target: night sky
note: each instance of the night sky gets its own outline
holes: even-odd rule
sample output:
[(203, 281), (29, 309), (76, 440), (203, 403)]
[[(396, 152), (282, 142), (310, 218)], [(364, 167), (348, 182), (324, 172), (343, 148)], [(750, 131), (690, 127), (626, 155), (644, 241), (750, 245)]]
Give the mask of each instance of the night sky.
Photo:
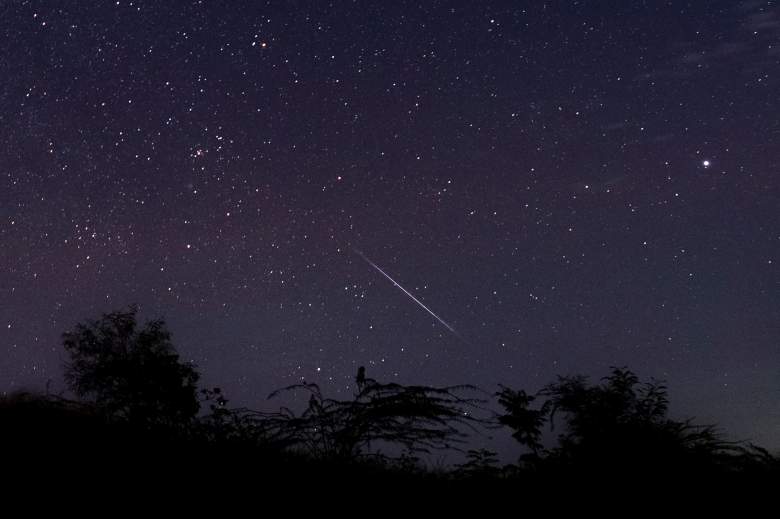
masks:
[(335, 396), (350, 396), (359, 364), (378, 380), (438, 385), (470, 382), (492, 392), (499, 383), (534, 391), (561, 374), (606, 375), (610, 366), (627, 366), (642, 376), (667, 380), (674, 414), (720, 425), (734, 437), (780, 449), (780, 1), (454, 1), (98, 2), (1, 0), (0, 5), (0, 390), (63, 390), (61, 333), (82, 320), (138, 302), (143, 319), (165, 316), (182, 357), (197, 363), (205, 386), (222, 386), (233, 404), (267, 409), (270, 390), (306, 379)]

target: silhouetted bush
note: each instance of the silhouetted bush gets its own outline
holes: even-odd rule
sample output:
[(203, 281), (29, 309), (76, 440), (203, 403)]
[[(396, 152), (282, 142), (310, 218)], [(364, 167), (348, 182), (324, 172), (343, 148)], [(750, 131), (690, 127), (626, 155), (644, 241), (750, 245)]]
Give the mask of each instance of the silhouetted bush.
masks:
[[(676, 476), (696, 474), (714, 475), (767, 466), (772, 457), (754, 447), (727, 441), (711, 426), (694, 425), (689, 421), (675, 421), (668, 417), (667, 387), (656, 381), (640, 383), (637, 376), (628, 369), (614, 368), (601, 385), (590, 386), (583, 376), (561, 377), (534, 396), (504, 388), (498, 393), (499, 401), (505, 411), (498, 421), (513, 430), (513, 437), (532, 451), (520, 458), (525, 469), (553, 471), (583, 471), (619, 477), (641, 473), (648, 476), (663, 473)], [(549, 422), (552, 431), (556, 428), (559, 415), (563, 421), (563, 430), (558, 436), (557, 445), (544, 449), (541, 440), (544, 425)], [(536, 401), (543, 402), (536, 410), (529, 406)]]
[[(725, 441), (715, 428), (669, 419), (667, 387), (656, 381), (643, 383), (627, 368), (615, 368), (595, 386), (582, 376), (561, 377), (535, 394), (502, 386), (496, 396), (503, 411), (490, 420), (476, 417), (484, 411), (482, 400), (468, 397), (476, 388), (469, 386), (438, 387), (382, 383), (366, 377), (365, 368), (358, 369), (354, 397), (344, 400), (326, 398), (316, 384), (302, 383), (273, 392), (304, 392), (309, 402), (299, 414), (285, 407), (274, 413), (231, 407), (219, 387), (197, 391), (198, 374), (192, 365), (179, 361), (164, 322), (156, 319), (139, 328), (136, 322), (137, 309), (131, 308), (82, 323), (62, 337), (71, 361), (66, 366), (66, 381), (82, 402), (56, 395), (20, 393), (0, 397), (0, 443), (6, 448), (5, 463), (18, 456), (28, 468), (40, 463), (59, 467), (63, 478), (81, 471), (91, 476), (141, 471), (144, 480), (188, 477), (197, 485), (197, 475), (231, 474), (250, 467), (254, 481), (317, 484), (325, 482), (423, 485), (428, 487), (485, 483), (490, 488), (513, 493), (515, 488), (606, 481), (633, 482), (645, 477), (659, 482), (682, 478), (691, 480), (780, 478), (780, 458), (754, 445)], [(479, 445), (476, 435), (480, 427), (507, 428), (526, 450), (517, 464), (501, 465), (495, 453)], [(468, 447), (463, 462), (445, 470), (431, 470), (424, 461), (427, 452), (462, 449)], [(197, 416), (202, 403), (208, 412)]]
[(466, 437), (464, 429), (472, 426), (479, 421), (471, 415), (480, 400), (457, 395), (461, 391), (474, 389), (470, 386), (433, 387), (427, 386), (408, 386), (392, 383), (384, 384), (365, 377), (365, 370), (361, 366), (356, 379), (357, 391), (352, 400), (341, 401), (324, 397), (317, 385), (304, 383), (285, 388), (279, 391), (303, 390), (310, 395), (307, 408), (299, 415), (284, 407), (279, 413), (261, 415), (258, 420), (258, 426), (263, 427), (265, 436), (288, 447), (300, 449), (315, 458), (356, 459), (365, 455), (379, 456), (378, 447), (400, 448), (408, 455), (428, 452), (432, 449), (448, 449), (462, 443)]
[(170, 340), (170, 335), (163, 320), (152, 320), (140, 329), (136, 322), (137, 309), (133, 307), (128, 310), (105, 314), (99, 319), (77, 324), (73, 330), (62, 335), (64, 346), (70, 358), (65, 370), (66, 381), (77, 396), (91, 400), (111, 417), (122, 419), (139, 426), (159, 425), (176, 426), (188, 423), (195, 417), (199, 409), (196, 386), (199, 376), (192, 365), (181, 362)]

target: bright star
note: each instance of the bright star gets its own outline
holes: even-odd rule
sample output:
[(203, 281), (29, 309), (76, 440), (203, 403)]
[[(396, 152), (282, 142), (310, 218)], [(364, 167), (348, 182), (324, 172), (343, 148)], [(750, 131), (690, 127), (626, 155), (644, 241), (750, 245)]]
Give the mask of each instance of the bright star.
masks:
[(706, 168), (710, 166), (711, 164), (712, 163), (708, 160), (704, 160), (702, 163), (702, 165)]

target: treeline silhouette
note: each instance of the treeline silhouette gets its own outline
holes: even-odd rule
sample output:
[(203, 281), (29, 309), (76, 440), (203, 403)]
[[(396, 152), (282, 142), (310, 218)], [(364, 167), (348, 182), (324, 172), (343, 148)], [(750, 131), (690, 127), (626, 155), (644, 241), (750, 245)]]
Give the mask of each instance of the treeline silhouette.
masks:
[[(780, 474), (780, 458), (750, 443), (727, 441), (715, 428), (669, 418), (667, 388), (658, 381), (642, 382), (627, 368), (617, 368), (595, 385), (582, 376), (560, 377), (533, 395), (522, 389), (501, 386), (493, 396), (472, 386), (431, 387), (378, 382), (359, 367), (352, 398), (343, 400), (326, 397), (316, 384), (302, 383), (274, 392), (306, 395), (302, 412), (285, 407), (273, 412), (231, 407), (220, 388), (198, 389), (199, 375), (194, 366), (179, 359), (164, 321), (158, 319), (139, 326), (135, 306), (79, 324), (62, 336), (67, 358), (64, 377), (75, 399), (53, 394), (14, 393), (0, 398), (0, 442), (13, 456), (65, 474), (89, 467), (96, 475), (140, 469), (171, 477), (191, 473), (215, 475), (250, 466), (253, 478), (270, 481), (416, 482), (429, 485), (485, 483), (506, 486), (554, 481), (721, 480), (777, 478)], [(518, 443), (516, 461), (501, 464), (496, 453), (477, 445), (504, 428)], [(458, 451), (463, 461), (452, 466), (430, 468), (430, 453)]]

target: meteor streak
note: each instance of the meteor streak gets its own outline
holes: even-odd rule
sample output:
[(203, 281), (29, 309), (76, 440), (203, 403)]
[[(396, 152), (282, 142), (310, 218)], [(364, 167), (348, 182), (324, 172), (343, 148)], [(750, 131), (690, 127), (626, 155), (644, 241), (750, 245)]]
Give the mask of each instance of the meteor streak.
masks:
[(353, 251), (366, 261), (370, 265), (378, 271), (413, 300), (415, 302), (424, 309), (450, 331), (457, 336), (460, 337), (457, 331), (420, 301), (412, 294), (403, 287), (377, 265), (368, 258), (361, 252), (354, 248)]

